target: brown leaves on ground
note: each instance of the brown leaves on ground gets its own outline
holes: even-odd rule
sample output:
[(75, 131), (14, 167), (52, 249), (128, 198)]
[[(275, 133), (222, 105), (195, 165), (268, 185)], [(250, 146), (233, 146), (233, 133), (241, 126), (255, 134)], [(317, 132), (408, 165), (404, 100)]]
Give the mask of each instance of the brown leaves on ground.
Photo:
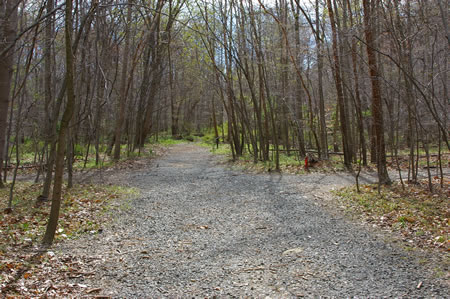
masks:
[[(36, 199), (42, 187), (40, 184), (34, 184), (19, 182), (15, 188), (12, 213), (6, 214), (0, 214), (0, 294), (6, 297), (39, 297), (46, 296), (69, 297), (89, 291), (88, 286), (78, 283), (68, 283), (69, 279), (91, 275), (84, 266), (85, 261), (43, 249), (40, 244), (47, 223), (51, 202), (48, 201), (36, 206)], [(116, 209), (120, 206), (120, 202), (111, 200), (132, 195), (136, 190), (114, 186), (88, 185), (78, 185), (68, 191), (65, 187), (63, 196), (59, 222), (55, 242), (76, 237), (82, 234), (97, 234), (102, 232), (101, 223)], [(6, 204), (9, 193), (9, 188), (0, 189), (0, 201), (2, 205)]]
[(379, 195), (377, 185), (361, 185), (361, 193), (357, 193), (355, 186), (343, 188), (335, 193), (339, 196), (341, 202), (353, 213), (362, 215), (366, 221), (376, 226), (391, 230), (400, 232), (404, 241), (413, 246), (428, 248), (437, 248), (444, 251), (450, 251), (450, 230), (449, 226), (450, 222), (450, 203), (448, 199), (450, 196), (450, 180), (445, 179), (443, 188), (440, 187), (440, 181), (436, 176), (433, 181), (433, 193), (428, 191), (428, 180), (421, 181), (417, 184), (406, 184), (403, 190), (401, 183), (395, 183), (391, 186), (382, 186)]
[(30, 246), (29, 248), (23, 247), (11, 248), (7, 257), (1, 255), (2, 263), (6, 261), (6, 268), (1, 268), (1, 289), (0, 293), (6, 298), (12, 298), (23, 297), (27, 298), (54, 297), (73, 297), (85, 293), (89, 290), (88, 286), (82, 283), (70, 283), (68, 281), (85, 277), (93, 274), (86, 271), (85, 262), (67, 255), (57, 254), (51, 251), (41, 250), (36, 246)]
[[(406, 155), (402, 155), (397, 157), (390, 157), (387, 162), (388, 169), (397, 170), (399, 166), (403, 170), (407, 170), (410, 165), (410, 157)], [(429, 159), (429, 164), (430, 168), (439, 168), (439, 158), (437, 154), (430, 154)], [(441, 153), (441, 162), (443, 168), (450, 166), (450, 153)], [(418, 161), (420, 169), (426, 169), (427, 165), (427, 161), (426, 157), (423, 152), (419, 157)]]

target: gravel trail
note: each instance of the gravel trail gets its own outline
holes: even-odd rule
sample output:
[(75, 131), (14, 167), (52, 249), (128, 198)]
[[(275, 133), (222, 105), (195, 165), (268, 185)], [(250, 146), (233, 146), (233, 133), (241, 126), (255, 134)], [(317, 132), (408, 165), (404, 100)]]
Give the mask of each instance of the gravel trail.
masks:
[(344, 174), (313, 174), (302, 176), (294, 176), (275, 174), (248, 174), (228, 169), (204, 148), (184, 144), (172, 147), (166, 155), (155, 161), (153, 167), (127, 175), (128, 184), (143, 189), (141, 198), (130, 201), (130, 209), (118, 215), (113, 224), (105, 227), (103, 233), (87, 238), (79, 250), (91, 258), (94, 276), (83, 282), (102, 289), (101, 294), (120, 298), (201, 297), (268, 297), (272, 298), (311, 297), (364, 297), (445, 298), (450, 292), (445, 283), (431, 277), (412, 254), (405, 252), (365, 227), (351, 222), (339, 214), (322, 207), (316, 197), (323, 197), (326, 189), (355, 182), (352, 176)]

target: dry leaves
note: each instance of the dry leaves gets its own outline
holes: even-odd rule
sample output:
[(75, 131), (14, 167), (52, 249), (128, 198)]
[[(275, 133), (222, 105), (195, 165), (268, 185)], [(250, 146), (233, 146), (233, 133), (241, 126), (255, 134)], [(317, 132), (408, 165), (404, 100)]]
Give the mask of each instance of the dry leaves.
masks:
[(445, 251), (450, 251), (450, 227), (449, 229), (450, 219), (450, 182), (448, 179), (444, 181), (444, 189), (439, 186), (440, 180), (436, 177), (433, 181), (434, 189), (434, 194), (427, 190), (427, 180), (420, 181), (418, 184), (406, 184), (404, 191), (400, 183), (395, 183), (391, 186), (383, 186), (379, 195), (377, 185), (365, 185), (361, 186), (361, 193), (357, 193), (355, 187), (350, 187), (344, 188), (336, 192), (340, 199), (350, 211), (363, 215), (366, 221), (373, 225), (391, 230), (400, 232), (405, 242), (419, 247), (434, 248), (438, 248)]
[[(0, 293), (7, 298), (19, 297), (26, 297), (33, 298), (45, 296), (50, 297), (72, 297), (86, 292), (95, 293), (100, 290), (88, 289), (88, 286), (82, 283), (84, 277), (91, 274), (85, 260), (78, 259), (56, 252), (48, 251), (40, 246), (40, 244), (47, 221), (51, 203), (48, 201), (36, 207), (36, 199), (41, 189), (42, 185), (18, 182), (15, 191), (14, 207), (11, 214), (0, 214)], [(97, 234), (102, 232), (101, 224), (114, 209), (110, 200), (132, 195), (136, 190), (112, 186), (88, 185), (79, 185), (64, 193), (59, 223), (56, 235), (56, 242), (76, 237), (84, 233)], [(0, 200), (2, 204), (7, 203), (8, 188), (0, 190)], [(74, 280), (78, 283), (69, 283)]]

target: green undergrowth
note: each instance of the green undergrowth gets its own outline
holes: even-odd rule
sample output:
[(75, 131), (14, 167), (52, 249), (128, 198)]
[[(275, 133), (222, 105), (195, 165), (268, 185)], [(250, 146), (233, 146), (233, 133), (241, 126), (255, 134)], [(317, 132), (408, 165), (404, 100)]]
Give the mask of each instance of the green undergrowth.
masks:
[(377, 226), (389, 229), (400, 233), (408, 243), (415, 244), (420, 247), (434, 248), (438, 248), (446, 251), (450, 251), (450, 242), (449, 237), (450, 231), (449, 226), (450, 222), (449, 181), (445, 181), (444, 188), (440, 188), (438, 179), (436, 177), (434, 183), (435, 191), (432, 193), (426, 189), (426, 182), (422, 182), (418, 184), (407, 184), (404, 190), (400, 183), (395, 183), (390, 186), (381, 186), (380, 193), (378, 193), (378, 185), (364, 185), (360, 186), (361, 193), (358, 193), (355, 186), (348, 187), (335, 191), (339, 201), (353, 214), (361, 216), (367, 221)]
[[(90, 146), (88, 155), (86, 157), (87, 147), (82, 145), (77, 144), (74, 148), (74, 154), (73, 169), (76, 171), (105, 168), (109, 167), (132, 160), (154, 157), (160, 145), (153, 143), (147, 143), (144, 147), (139, 150), (131, 151), (127, 145), (121, 145), (121, 153), (119, 161), (114, 161), (113, 156), (106, 153), (106, 145), (101, 145), (99, 151), (99, 158), (96, 163), (96, 152), (94, 147)], [(25, 145), (20, 147), (20, 163), (18, 171), (18, 175), (25, 175), (35, 173), (37, 170), (39, 165), (40, 157), (33, 152), (34, 148), (30, 147), (27, 142)], [(8, 170), (10, 176), (12, 175), (16, 162), (15, 155), (12, 155)], [(169, 145), (168, 141), (164, 141), (161, 145)]]
[(149, 158), (155, 156), (154, 146), (151, 144), (147, 144), (140, 150), (130, 151), (127, 145), (121, 145), (121, 152), (119, 161), (113, 161), (113, 154), (109, 155), (105, 154), (106, 148), (101, 151), (99, 161), (97, 165), (96, 163), (95, 152), (92, 148), (89, 152), (88, 157), (86, 161), (85, 151), (81, 151), (85, 156), (75, 155), (75, 160), (73, 166), (74, 170), (94, 169), (105, 168), (110, 167), (118, 163), (121, 163), (141, 158)]
[(165, 135), (167, 136), (162, 136), (157, 139), (159, 140), (153, 140), (152, 139), (151, 144), (158, 144), (163, 146), (167, 146), (179, 144), (185, 143), (188, 142), (184, 139), (175, 139), (171, 137), (173, 136)]

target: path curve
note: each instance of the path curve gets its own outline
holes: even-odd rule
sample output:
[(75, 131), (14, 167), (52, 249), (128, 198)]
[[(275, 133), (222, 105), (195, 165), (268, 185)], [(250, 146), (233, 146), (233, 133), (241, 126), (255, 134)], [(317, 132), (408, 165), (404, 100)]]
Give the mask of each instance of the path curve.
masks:
[(445, 297), (450, 290), (437, 280), (430, 277), (413, 256), (399, 249), (376, 234), (320, 206), (314, 190), (353, 183), (353, 177), (346, 175), (313, 174), (304, 176), (296, 176), (273, 174), (247, 174), (229, 169), (206, 149), (184, 144), (172, 147), (167, 154), (154, 162), (153, 167), (128, 175), (128, 184), (143, 189), (141, 198), (131, 201), (129, 210), (119, 215), (112, 225), (105, 227), (103, 233), (87, 238), (83, 247), (92, 262), (94, 275), (88, 282), (90, 286), (102, 288), (102, 294), (123, 298), (198, 297), (255, 297), (286, 298), (302, 296), (353, 297)]

